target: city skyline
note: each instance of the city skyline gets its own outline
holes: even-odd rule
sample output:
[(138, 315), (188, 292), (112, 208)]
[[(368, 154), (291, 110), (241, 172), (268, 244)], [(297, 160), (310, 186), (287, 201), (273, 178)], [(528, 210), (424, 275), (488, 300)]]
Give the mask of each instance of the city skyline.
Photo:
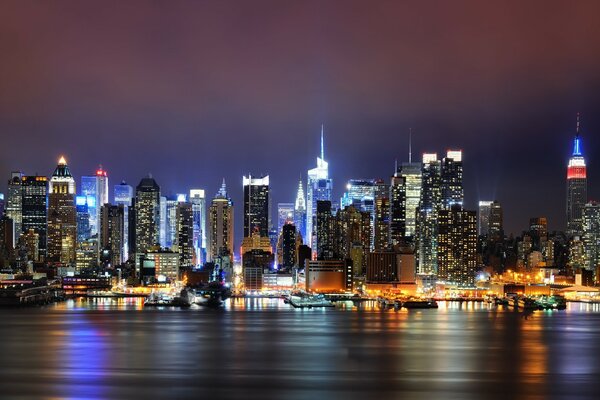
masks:
[[(166, 16), (160, 6), (133, 7), (110, 2), (101, 6), (72, 3), (68, 14), (52, 3), (38, 9), (25, 1), (3, 5), (0, 45), (5, 54), (0, 85), (0, 129), (5, 140), (0, 150), (0, 176), (8, 176), (12, 170), (49, 175), (56, 157), (64, 152), (77, 175), (92, 174), (100, 163), (110, 172), (112, 182), (126, 181), (133, 185), (151, 171), (166, 193), (180, 193), (184, 188), (201, 187), (211, 193), (218, 188), (224, 176), (230, 183), (230, 195), (238, 205), (243, 195), (238, 179), (246, 173), (271, 175), (274, 203), (294, 201), (299, 176), (312, 166), (319, 147), (318, 128), (325, 124), (327, 154), (336, 200), (348, 179), (389, 178), (396, 162), (408, 161), (408, 129), (413, 128), (413, 154), (459, 147), (465, 154), (465, 207), (475, 209), (479, 200), (498, 199), (505, 207), (507, 232), (519, 233), (533, 213), (547, 216), (551, 230), (561, 229), (566, 222), (564, 207), (564, 172), (570, 153), (576, 113), (581, 111), (583, 148), (588, 160), (588, 174), (591, 184), (600, 173), (600, 164), (593, 162), (600, 150), (595, 128), (599, 126), (600, 58), (588, 50), (600, 47), (600, 29), (594, 19), (600, 5), (576, 6), (556, 2), (553, 8), (533, 2), (519, 7), (519, 14), (510, 14), (502, 5), (385, 4), (379, 9), (358, 2), (340, 10), (334, 3), (304, 2), (303, 7), (259, 1), (232, 9), (220, 4), (189, 4)], [(589, 198), (600, 199), (600, 189), (590, 184)], [(145, 44), (147, 37), (160, 37), (156, 45)], [(236, 221), (242, 221), (239, 206)]]

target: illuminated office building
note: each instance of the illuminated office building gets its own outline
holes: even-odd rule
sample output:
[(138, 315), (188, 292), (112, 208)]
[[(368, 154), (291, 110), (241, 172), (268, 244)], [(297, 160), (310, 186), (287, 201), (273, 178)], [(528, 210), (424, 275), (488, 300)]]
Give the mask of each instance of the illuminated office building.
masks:
[(391, 178), (391, 181), (389, 191), (389, 242), (392, 246), (397, 245), (404, 240), (406, 228), (406, 178), (401, 176), (400, 172), (398, 169)]
[(101, 208), (100, 254), (105, 253), (107, 259), (112, 267), (116, 267), (122, 264), (125, 260), (123, 254), (125, 236), (125, 206), (121, 204), (119, 205), (104, 204)]
[(203, 189), (191, 189), (189, 196), (189, 201), (192, 205), (193, 215), (193, 233), (194, 265), (199, 265), (205, 262), (208, 237), (207, 239), (206, 201), (205, 192)]
[(438, 218), (441, 207), (441, 165), (436, 153), (425, 153), (423, 156), (422, 179), (422, 186), (417, 225), (417, 244), (418, 272), (422, 274), (437, 274), (438, 270), (437, 258), (438, 242)]
[(27, 233), (31, 231), (38, 235), (38, 252), (40, 260), (44, 260), (47, 252), (47, 232), (48, 222), (47, 218), (48, 204), (48, 179), (44, 176), (23, 176), (21, 180), (22, 190), (22, 232)]
[(322, 260), (329, 260), (334, 258), (334, 250), (333, 219), (331, 209), (331, 201), (318, 200), (317, 203), (317, 211), (315, 220), (316, 224), (315, 228), (317, 241), (316, 240), (317, 248), (317, 259)]
[(114, 186), (114, 201), (115, 205), (122, 205), (124, 214), (124, 224), (123, 229), (124, 231), (122, 257), (123, 261), (127, 261), (129, 258), (129, 244), (130, 228), (129, 224), (130, 216), (130, 208), (132, 207), (133, 195), (133, 188), (124, 181), (119, 184)]
[(279, 236), (284, 225), (289, 223), (293, 223), (294, 219), (294, 215), (295, 203), (278, 203), (277, 209), (278, 221), (277, 231)]
[(176, 223), (177, 231), (176, 244), (173, 248), (180, 254), (180, 267), (186, 268), (190, 268), (194, 266), (195, 255), (194, 242), (194, 224), (193, 205), (188, 202), (179, 202), (176, 207)]
[(600, 203), (594, 202), (589, 202), (583, 207), (582, 214), (582, 231), (583, 229), (582, 239), (584, 251), (584, 258), (583, 267), (588, 270), (595, 271), (600, 264)]
[(209, 257), (210, 261), (214, 261), (217, 257), (226, 256), (233, 256), (234, 252), (234, 209), (232, 201), (228, 195), (224, 180), (222, 185), (216, 195), (212, 200), (209, 209), (209, 227), (208, 231), (209, 247)]
[(370, 250), (382, 250), (388, 248), (390, 243), (390, 186), (386, 184), (381, 180), (377, 180), (374, 184), (374, 212), (372, 216), (373, 224), (372, 245)]
[(327, 201), (331, 202), (332, 198), (332, 179), (329, 178), (328, 165), (324, 158), (324, 131), (322, 125), (321, 130), (321, 152), (320, 157), (317, 157), (317, 167), (308, 171), (306, 209), (306, 236), (305, 241), (313, 250), (317, 248), (317, 244), (313, 242), (316, 238), (316, 233), (313, 228), (315, 221), (317, 210), (317, 201)]
[(489, 232), (490, 224), (490, 216), (492, 201), (479, 201), (478, 214), (478, 235), (483, 236), (487, 236)]
[(258, 232), (259, 236), (269, 238), (270, 215), (269, 214), (269, 176), (265, 176), (260, 178), (255, 178), (250, 175), (247, 177), (243, 176), (244, 202), (244, 237), (251, 237), (254, 232)]
[(109, 203), (109, 192), (107, 172), (100, 166), (95, 172), (95, 174), (90, 176), (82, 176), (81, 181), (81, 195), (95, 199), (87, 201), (90, 215), (90, 224), (91, 234), (94, 235), (98, 234), (101, 228), (99, 225), (100, 217), (100, 209), (104, 204)]
[(87, 200), (87, 196), (76, 196), (76, 208), (77, 230), (77, 243), (80, 243), (90, 238), (91, 237), (90, 218), (89, 209)]
[(151, 176), (142, 179), (136, 188), (135, 207), (135, 227), (136, 264), (138, 263), (141, 256), (156, 245), (159, 241), (160, 207), (160, 187)]
[[(402, 163), (398, 174), (397, 175), (404, 180), (404, 219), (405, 229), (404, 236), (407, 238), (411, 238), (415, 236), (419, 204), (421, 199), (422, 179), (422, 163), (413, 163), (410, 157), (408, 163)], [(401, 181), (397, 180), (397, 185), (402, 185)], [(397, 190), (401, 190), (401, 188), (397, 188)]]
[(66, 264), (75, 263), (76, 258), (75, 254), (77, 239), (77, 234), (76, 232), (77, 224), (75, 198), (75, 181), (63, 156), (61, 157), (55, 170), (49, 182), (48, 195), (48, 216), (47, 256), (49, 260), (56, 261)]
[(7, 193), (5, 207), (6, 216), (13, 221), (13, 243), (17, 243), (20, 235), (23, 231), (22, 220), (22, 203), (23, 199), (22, 180), (23, 174), (20, 172), (11, 172), (11, 178), (8, 183)]
[(450, 208), (455, 205), (462, 206), (464, 198), (463, 181), (462, 151), (458, 150), (449, 150), (446, 156), (441, 163), (441, 188), (442, 208)]

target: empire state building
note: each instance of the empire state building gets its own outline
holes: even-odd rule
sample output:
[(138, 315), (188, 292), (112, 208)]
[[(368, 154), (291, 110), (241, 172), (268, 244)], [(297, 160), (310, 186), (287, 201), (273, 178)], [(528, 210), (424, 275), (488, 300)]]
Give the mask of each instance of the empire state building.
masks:
[(579, 135), (580, 131), (580, 119), (578, 113), (576, 133), (573, 144), (573, 153), (568, 163), (567, 172), (567, 197), (566, 202), (567, 224), (567, 232), (569, 236), (580, 235), (582, 230), (582, 210), (587, 200), (587, 184), (586, 165), (581, 146), (581, 140)]

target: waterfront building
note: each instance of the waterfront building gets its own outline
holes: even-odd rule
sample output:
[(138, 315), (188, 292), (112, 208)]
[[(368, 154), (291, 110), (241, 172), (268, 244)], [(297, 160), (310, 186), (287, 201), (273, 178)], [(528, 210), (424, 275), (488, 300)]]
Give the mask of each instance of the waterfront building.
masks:
[(584, 268), (590, 271), (596, 271), (596, 270), (600, 264), (600, 203), (596, 202), (588, 202), (584, 207), (582, 211), (582, 229), (583, 231), (582, 240), (584, 252), (583, 263)]
[(402, 251), (390, 250), (377, 250), (369, 254), (367, 259), (366, 280), (368, 282), (388, 283), (392, 282), (411, 283), (415, 283), (416, 277), (416, 261), (414, 253), (408, 249), (403, 249)]
[(342, 260), (311, 260), (307, 262), (305, 270), (305, 290), (309, 292), (324, 293), (337, 293), (351, 291), (353, 282), (352, 267), (349, 263)]
[(582, 150), (580, 134), (580, 117), (578, 113), (577, 120), (576, 133), (573, 144), (573, 151), (567, 167), (567, 194), (566, 203), (567, 225), (567, 233), (569, 236), (580, 235), (582, 231), (582, 210), (587, 201), (587, 183), (586, 162)]
[(48, 181), (46, 176), (22, 176), (21, 182), (22, 188), (22, 232), (26, 233), (32, 230), (38, 235), (38, 241), (39, 261), (45, 260), (47, 245), (47, 229), (48, 223), (47, 219), (48, 203)]
[(317, 166), (308, 171), (307, 188), (306, 213), (306, 234), (305, 241), (313, 250), (317, 249), (316, 234), (314, 227), (316, 223), (317, 205), (317, 201), (332, 201), (332, 179), (329, 178), (328, 164), (324, 158), (324, 129), (321, 125), (321, 152), (320, 157), (317, 157)]
[(358, 209), (354, 206), (349, 206), (341, 210), (337, 211), (334, 221), (333, 239), (334, 253), (334, 259), (344, 260), (349, 259), (353, 260), (354, 275), (360, 275), (364, 274), (367, 256), (370, 250), (371, 226), (371, 217), (369, 213)]
[(255, 178), (250, 175), (247, 177), (243, 176), (244, 202), (244, 237), (251, 237), (255, 231), (259, 233), (260, 237), (264, 237), (269, 238), (270, 217), (269, 210), (269, 176), (265, 176), (260, 178)]
[(464, 210), (460, 205), (456, 204), (449, 209), (444, 209), (439, 211), (438, 238), (438, 247), (437, 251), (438, 261), (438, 278), (449, 283), (457, 284), (460, 286), (472, 287), (475, 282), (475, 275), (477, 264), (477, 223), (476, 212)]
[(76, 232), (77, 224), (75, 198), (75, 181), (71, 173), (64, 157), (61, 157), (55, 170), (49, 182), (48, 195), (48, 214), (47, 227), (48, 231), (47, 242), (47, 256), (49, 260), (60, 262), (64, 264), (75, 263), (75, 254), (77, 239), (77, 234)]

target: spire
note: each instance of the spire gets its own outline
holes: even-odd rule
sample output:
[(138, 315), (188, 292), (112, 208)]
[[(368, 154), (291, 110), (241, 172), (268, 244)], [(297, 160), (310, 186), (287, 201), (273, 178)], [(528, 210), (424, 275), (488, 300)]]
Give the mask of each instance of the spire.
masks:
[(409, 128), (409, 165), (412, 161), (412, 128)]
[(227, 194), (225, 178), (223, 178), (221, 187), (217, 193), (217, 197), (227, 198)]
[(322, 123), (321, 128), (321, 159), (324, 160), (324, 126)]
[(582, 156), (580, 138), (579, 133), (580, 135), (580, 113), (577, 113), (576, 132), (575, 138), (574, 139), (573, 152), (572, 156)]
[(67, 164), (66, 160), (64, 156), (61, 156), (58, 162), (58, 165), (65, 165)]

